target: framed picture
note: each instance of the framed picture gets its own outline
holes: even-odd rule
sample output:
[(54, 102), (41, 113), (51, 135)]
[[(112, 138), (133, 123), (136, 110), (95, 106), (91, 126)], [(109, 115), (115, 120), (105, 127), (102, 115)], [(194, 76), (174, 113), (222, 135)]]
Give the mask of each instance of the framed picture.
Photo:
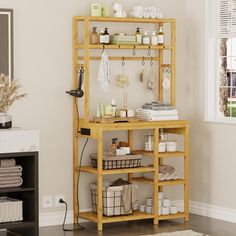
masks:
[(13, 10), (11, 9), (1, 9), (0, 7), (0, 74), (4, 74), (8, 76), (12, 79), (13, 79), (14, 75), (14, 70), (13, 49)]

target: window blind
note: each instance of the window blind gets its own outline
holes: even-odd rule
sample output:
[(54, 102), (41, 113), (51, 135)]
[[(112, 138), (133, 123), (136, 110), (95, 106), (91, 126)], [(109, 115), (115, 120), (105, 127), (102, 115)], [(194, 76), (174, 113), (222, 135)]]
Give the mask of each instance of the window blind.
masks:
[(219, 0), (219, 5), (220, 3), (219, 10), (219, 34), (221, 38), (227, 38), (236, 37), (236, 0)]

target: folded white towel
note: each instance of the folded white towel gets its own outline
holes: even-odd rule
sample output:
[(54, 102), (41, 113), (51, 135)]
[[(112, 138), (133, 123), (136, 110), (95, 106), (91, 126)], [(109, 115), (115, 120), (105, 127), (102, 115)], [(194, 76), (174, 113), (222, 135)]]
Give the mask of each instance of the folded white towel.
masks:
[(146, 115), (147, 115), (151, 117), (160, 116), (178, 116), (178, 111), (176, 109), (168, 110), (156, 110), (142, 109), (138, 109), (136, 110), (137, 114), (143, 115), (141, 114)]
[(0, 174), (9, 173), (23, 172), (22, 171), (22, 166), (18, 165), (17, 166), (11, 167), (0, 167)]
[(15, 159), (2, 159), (4, 160), (0, 160), (0, 167), (12, 167), (16, 165), (16, 163)]

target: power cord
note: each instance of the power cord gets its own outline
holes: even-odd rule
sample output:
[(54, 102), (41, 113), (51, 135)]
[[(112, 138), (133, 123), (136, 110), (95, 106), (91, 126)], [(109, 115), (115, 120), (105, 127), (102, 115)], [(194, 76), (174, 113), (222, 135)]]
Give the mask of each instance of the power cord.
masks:
[[(68, 209), (68, 205), (63, 199), (59, 199), (59, 203), (64, 204), (65, 204), (65, 213), (63, 222), (62, 226), (62, 230), (67, 232), (70, 231), (74, 231), (86, 229), (84, 227), (79, 224), (79, 222), (77, 222), (78, 228), (68, 229), (65, 228), (65, 223), (67, 215)], [(82, 150), (80, 158), (80, 161), (78, 169), (77, 187), (77, 190), (79, 190), (79, 184), (81, 169), (82, 162), (84, 151), (87, 145), (89, 138), (87, 138), (83, 147)], [(80, 210), (79, 203), (79, 198), (78, 194), (80, 193), (77, 193), (78, 212), (78, 217), (79, 215)]]
[(77, 133), (79, 134), (80, 133), (79, 124), (79, 111), (77, 98), (75, 96), (74, 100), (75, 98), (75, 104), (77, 115), (77, 121), (78, 119), (77, 123), (78, 121), (77, 126)]

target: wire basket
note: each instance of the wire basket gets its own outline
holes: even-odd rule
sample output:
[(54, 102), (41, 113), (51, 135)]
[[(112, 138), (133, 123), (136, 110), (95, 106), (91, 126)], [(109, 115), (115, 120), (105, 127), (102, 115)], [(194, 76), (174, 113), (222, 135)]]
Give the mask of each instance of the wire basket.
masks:
[[(122, 186), (114, 186), (112, 187), (103, 187), (102, 196), (103, 204), (103, 215), (107, 216), (111, 216), (128, 215), (133, 213), (132, 207), (128, 212), (125, 211), (124, 204), (123, 196), (124, 192)], [(94, 213), (97, 213), (97, 185), (95, 184), (91, 184), (91, 186), (92, 208)]]
[[(103, 166), (103, 169), (108, 170), (115, 169), (132, 168), (136, 168), (141, 166), (141, 162), (142, 156), (140, 155), (132, 155), (118, 156), (104, 155), (103, 158), (102, 162)], [(93, 168), (97, 168), (97, 154), (90, 154), (91, 161), (91, 165)]]

